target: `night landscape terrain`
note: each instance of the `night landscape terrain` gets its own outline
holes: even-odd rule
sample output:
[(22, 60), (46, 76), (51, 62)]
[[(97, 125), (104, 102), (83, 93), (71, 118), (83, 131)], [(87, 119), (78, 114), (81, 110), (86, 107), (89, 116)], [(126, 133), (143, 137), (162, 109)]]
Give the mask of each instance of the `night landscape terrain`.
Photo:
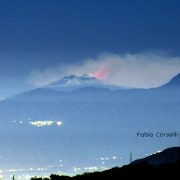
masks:
[(133, 178), (144, 179), (160, 177), (172, 179), (179, 172), (180, 120), (180, 22), (180, 0), (56, 0), (0, 0), (0, 180), (60, 179), (88, 179), (97, 178), (122, 179)]
[(174, 148), (169, 148), (161, 152), (139, 160), (137, 160), (128, 165), (121, 167), (122, 168), (116, 167), (102, 172), (86, 173), (85, 173), (81, 175), (77, 175), (72, 177), (67, 176), (53, 175), (55, 174), (50, 175), (50, 178), (40, 178), (36, 177), (30, 179), (32, 180), (49, 180), (47, 179), (54, 180), (64, 180), (73, 179), (77, 180), (82, 179), (91, 179), (98, 178), (103, 179), (110, 178), (115, 179), (136, 178), (141, 179), (148, 178), (146, 179), (153, 178), (167, 178), (178, 177), (180, 168), (180, 147), (172, 147)]
[[(81, 76), (67, 76), (58, 81), (43, 88), (39, 88), (13, 97), (0, 102), (0, 111), (4, 121), (1, 132), (5, 130), (8, 132), (8, 137), (4, 133), (4, 139), (8, 138), (9, 143), (8, 146), (14, 149), (10, 161), (7, 158), (4, 162), (9, 163), (13, 160), (17, 165), (24, 163), (42, 167), (43, 163), (48, 165), (49, 161), (53, 161), (59, 165), (46, 167), (38, 170), (51, 173), (60, 169), (65, 173), (71, 172), (78, 173), (85, 171), (93, 171), (106, 169), (119, 165), (127, 164), (129, 161), (129, 153), (138, 154), (135, 150), (138, 144), (139, 149), (142, 153), (151, 152), (157, 147), (156, 141), (161, 139), (161, 145), (159, 142), (159, 147), (164, 146), (167, 141), (172, 142), (172, 139), (177, 145), (179, 140), (179, 114), (174, 112), (180, 112), (179, 105), (180, 75), (178, 74), (167, 83), (157, 88), (147, 89), (126, 89), (105, 84), (96, 78), (85, 75)], [(149, 132), (150, 127), (153, 129), (155, 137), (138, 137), (138, 133)], [(157, 131), (165, 136), (160, 137), (156, 137)], [(17, 137), (20, 141), (16, 144), (12, 143)], [(26, 159), (21, 160), (21, 154), (26, 155)], [(112, 157), (103, 157), (103, 154), (108, 155)], [(136, 128), (143, 129), (143, 131), (137, 131)], [(171, 132), (173, 136), (167, 137)], [(128, 125), (133, 123), (133, 127)], [(168, 127), (169, 131), (164, 131)], [(70, 164), (74, 164), (73, 169)], [(154, 121), (152, 125), (152, 117)], [(61, 160), (56, 160), (61, 157)], [(100, 158), (95, 160), (98, 156)]]

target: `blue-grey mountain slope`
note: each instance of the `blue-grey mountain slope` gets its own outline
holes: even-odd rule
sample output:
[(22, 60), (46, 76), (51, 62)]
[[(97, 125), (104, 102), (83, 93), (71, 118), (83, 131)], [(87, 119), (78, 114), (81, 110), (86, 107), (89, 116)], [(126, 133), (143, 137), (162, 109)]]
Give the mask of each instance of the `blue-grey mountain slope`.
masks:
[[(178, 143), (178, 138), (143, 138), (137, 137), (137, 132), (148, 132), (152, 133), (161, 132), (170, 132), (179, 131), (180, 123), (179, 119), (180, 105), (180, 74), (165, 85), (161, 87), (147, 90), (143, 89), (123, 89), (106, 85), (94, 78), (86, 76), (79, 77), (73, 76), (66, 77), (46, 87), (33, 90), (13, 97), (0, 102), (0, 113), (1, 151), (2, 157), (1, 162), (5, 165), (12, 164), (13, 168), (23, 166), (29, 167), (34, 166), (42, 166), (61, 159), (65, 162), (64, 168), (67, 170), (76, 165), (82, 166), (89, 165), (93, 165), (96, 157), (116, 154), (123, 157), (117, 164), (121, 164), (129, 162), (129, 152), (133, 151), (137, 158), (148, 152), (152, 152)], [(53, 125), (38, 127), (31, 123), (37, 121), (46, 121), (63, 122), (59, 127), (54, 123)], [(114, 166), (114, 164), (106, 164), (102, 166)], [(21, 158), (22, 155), (27, 158)]]

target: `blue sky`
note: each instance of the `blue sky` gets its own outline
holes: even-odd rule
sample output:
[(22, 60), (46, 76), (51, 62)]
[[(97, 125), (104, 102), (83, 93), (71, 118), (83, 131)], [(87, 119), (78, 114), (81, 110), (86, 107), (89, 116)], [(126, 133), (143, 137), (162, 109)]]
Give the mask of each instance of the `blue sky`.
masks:
[(80, 65), (88, 59), (92, 59), (96, 62), (98, 54), (107, 53), (117, 54), (120, 55), (130, 53), (135, 54), (150, 51), (159, 51), (169, 53), (173, 56), (180, 56), (180, 42), (180, 25), (179, 21), (180, 17), (180, 1), (176, 0), (146, 0), (148, 1), (140, 0), (76, 0), (78, 1), (70, 0), (12, 0), (8, 1), (0, 0), (0, 90), (0, 96), (1, 98), (32, 87), (32, 85), (27, 83), (28, 78), (34, 70), (43, 71), (57, 66), (72, 65)]

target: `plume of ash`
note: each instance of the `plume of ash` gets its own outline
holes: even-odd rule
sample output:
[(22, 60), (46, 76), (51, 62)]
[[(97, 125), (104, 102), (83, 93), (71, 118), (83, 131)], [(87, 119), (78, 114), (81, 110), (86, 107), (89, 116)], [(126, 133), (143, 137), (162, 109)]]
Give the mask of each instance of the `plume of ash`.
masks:
[(45, 86), (50, 83), (55, 81), (67, 75), (80, 75), (87, 74), (96, 78), (102, 80), (107, 83), (120, 86), (132, 88), (148, 88), (157, 87), (169, 81), (172, 77), (180, 72), (180, 57), (171, 56), (167, 54), (159, 53), (152, 53), (126, 54), (122, 55), (106, 53), (100, 55), (95, 59), (86, 59), (82, 65), (68, 65), (53, 67), (46, 69), (42, 71), (38, 70), (33, 70), (30, 74), (28, 78), (28, 82), (35, 87), (40, 87)]

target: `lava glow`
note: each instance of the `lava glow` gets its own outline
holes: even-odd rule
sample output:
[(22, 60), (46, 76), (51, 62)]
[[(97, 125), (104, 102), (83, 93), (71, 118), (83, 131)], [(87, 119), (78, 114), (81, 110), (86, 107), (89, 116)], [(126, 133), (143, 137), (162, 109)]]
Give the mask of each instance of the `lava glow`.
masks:
[(106, 66), (108, 65), (104, 65), (104, 64), (100, 66), (98, 70), (91, 74), (91, 75), (99, 80), (103, 80), (107, 78), (109, 71), (108, 67)]

